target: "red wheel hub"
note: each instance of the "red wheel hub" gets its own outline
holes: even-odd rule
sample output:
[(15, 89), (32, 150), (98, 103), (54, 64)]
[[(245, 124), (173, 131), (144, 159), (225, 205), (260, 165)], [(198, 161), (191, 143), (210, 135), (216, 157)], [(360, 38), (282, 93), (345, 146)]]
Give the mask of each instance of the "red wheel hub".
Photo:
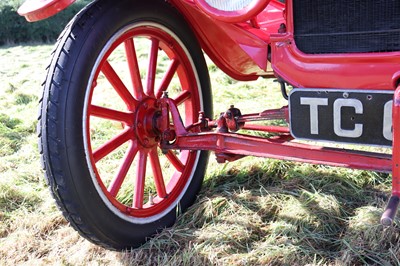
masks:
[(135, 120), (134, 125), (136, 137), (138, 141), (143, 147), (148, 148), (156, 147), (160, 140), (160, 131), (156, 128), (157, 122), (157, 118), (161, 117), (161, 111), (158, 107), (157, 101), (151, 98), (147, 98), (141, 102), (137, 108), (135, 115)]

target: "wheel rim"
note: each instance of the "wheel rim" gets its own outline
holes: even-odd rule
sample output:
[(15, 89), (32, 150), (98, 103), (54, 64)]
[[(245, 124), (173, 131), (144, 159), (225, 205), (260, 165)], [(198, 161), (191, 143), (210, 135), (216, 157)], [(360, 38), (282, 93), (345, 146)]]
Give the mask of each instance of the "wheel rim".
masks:
[(146, 223), (157, 219), (171, 211), (182, 197), (191, 181), (199, 159), (199, 152), (187, 151), (168, 151), (164, 156), (159, 148), (160, 132), (154, 129), (154, 119), (160, 111), (157, 100), (161, 98), (164, 92), (168, 92), (171, 98), (175, 100), (182, 115), (183, 122), (188, 125), (196, 121), (198, 112), (202, 109), (202, 102), (199, 82), (193, 62), (187, 50), (177, 36), (163, 26), (155, 23), (134, 24), (122, 30), (113, 36), (102, 51), (93, 71), (86, 96), (84, 116), (84, 143), (89, 165), (96, 188), (106, 205), (119, 216), (140, 223)]

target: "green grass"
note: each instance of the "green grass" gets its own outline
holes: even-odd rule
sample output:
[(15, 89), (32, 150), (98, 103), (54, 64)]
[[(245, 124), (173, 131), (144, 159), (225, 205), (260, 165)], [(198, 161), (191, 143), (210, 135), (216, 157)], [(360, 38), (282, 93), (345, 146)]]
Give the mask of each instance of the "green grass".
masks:
[[(0, 265), (12, 265), (16, 264), (37, 265), (53, 264), (66, 265), (108, 264), (115, 265), (345, 265), (400, 265), (400, 232), (398, 219), (393, 227), (384, 228), (378, 223), (389, 194), (391, 178), (386, 174), (255, 158), (245, 158), (234, 163), (217, 165), (212, 154), (202, 191), (193, 207), (180, 217), (173, 228), (165, 230), (140, 248), (132, 251), (119, 253), (105, 250), (90, 243), (82, 238), (68, 225), (55, 206), (43, 181), (34, 130), (36, 122), (37, 102), (41, 95), (40, 87), (52, 46), (11, 46), (0, 48), (0, 176)], [(209, 62), (208, 67), (213, 80), (215, 111), (216, 115), (233, 104), (245, 113), (280, 107), (285, 104), (275, 83), (262, 79), (248, 83), (237, 82), (229, 78)], [(111, 163), (107, 167), (115, 167)]]

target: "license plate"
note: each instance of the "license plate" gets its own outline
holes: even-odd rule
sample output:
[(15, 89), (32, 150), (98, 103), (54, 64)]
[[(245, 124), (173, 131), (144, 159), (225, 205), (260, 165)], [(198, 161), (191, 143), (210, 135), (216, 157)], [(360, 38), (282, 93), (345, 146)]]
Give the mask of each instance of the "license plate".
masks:
[(392, 113), (393, 91), (365, 91), (343, 90), (305, 89), (295, 89), (290, 92), (289, 99), (290, 127), (291, 133), (297, 139), (315, 140), (384, 146), (392, 146)]

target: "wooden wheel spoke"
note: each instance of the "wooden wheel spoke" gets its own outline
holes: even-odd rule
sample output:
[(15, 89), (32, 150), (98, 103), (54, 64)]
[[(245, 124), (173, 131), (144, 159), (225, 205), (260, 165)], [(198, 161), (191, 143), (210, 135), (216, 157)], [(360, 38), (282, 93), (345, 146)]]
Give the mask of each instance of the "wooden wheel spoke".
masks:
[(157, 146), (150, 151), (149, 157), (154, 177), (154, 180), (158, 196), (161, 198), (165, 198), (167, 194), (166, 192), (164, 180), (162, 172), (158, 154), (157, 151)]
[(120, 78), (111, 65), (108, 61), (105, 61), (101, 69), (102, 72), (113, 87), (118, 94), (128, 107), (130, 110), (134, 110), (136, 105), (137, 105), (137, 102), (133, 97)]
[(135, 41), (131, 38), (124, 42), (125, 46), (125, 50), (127, 58), (128, 65), (130, 73), (131, 80), (133, 85), (133, 94), (135, 98), (139, 100), (143, 98), (144, 96), (143, 87), (140, 74), (139, 67), (134, 42)]
[(174, 100), (176, 105), (178, 106), (187, 100), (191, 98), (191, 94), (190, 91), (186, 90), (184, 91), (178, 95), (175, 99), (172, 100)]
[(127, 129), (105, 143), (94, 151), (93, 154), (94, 161), (97, 162), (125, 143), (130, 139), (130, 129)]
[(154, 88), (156, 76), (157, 64), (158, 54), (159, 44), (159, 40), (157, 39), (151, 39), (151, 45), (149, 57), (149, 62), (147, 76), (146, 81), (147, 79), (146, 94), (151, 97), (154, 97)]
[(128, 125), (132, 125), (133, 123), (133, 115), (131, 114), (107, 108), (94, 105), (91, 105), (89, 109), (90, 111), (90, 115), (101, 118), (122, 122)]
[(110, 184), (108, 190), (112, 197), (116, 197), (124, 181), (133, 161), (138, 151), (137, 141), (131, 141), (130, 146), (123, 159), (123, 162), (119, 169), (117, 174)]
[(134, 190), (133, 207), (137, 209), (142, 209), (143, 207), (144, 192), (145, 182), (146, 169), (147, 159), (147, 152), (140, 149), (138, 157), (139, 155), (138, 162), (136, 172), (136, 177)]
[(166, 156), (170, 162), (177, 170), (178, 171), (182, 173), (184, 169), (185, 166), (175, 154), (171, 151), (171, 150), (167, 152)]
[(166, 91), (172, 79), (176, 72), (177, 68), (178, 68), (180, 63), (179, 60), (178, 60), (174, 58), (170, 63), (170, 64), (166, 72), (156, 93), (156, 99), (161, 98), (163, 92)]

